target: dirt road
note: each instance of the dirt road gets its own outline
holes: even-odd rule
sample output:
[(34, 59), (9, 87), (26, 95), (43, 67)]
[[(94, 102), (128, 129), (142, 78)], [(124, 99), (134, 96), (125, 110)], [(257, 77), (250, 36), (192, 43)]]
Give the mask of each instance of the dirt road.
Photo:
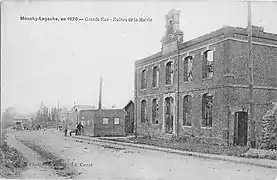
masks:
[[(63, 137), (63, 133), (47, 130), (49, 131), (18, 132), (15, 134), (16, 138), (28, 146), (39, 154), (55, 161), (60, 158), (64, 160), (58, 165), (66, 169), (66, 172), (60, 172), (51, 165), (51, 169), (57, 177), (63, 177), (81, 179), (85, 178), (88, 179), (96, 178), (113, 179), (129, 178), (162, 179), (186, 179), (205, 180), (209, 179), (214, 180), (248, 180), (258, 179), (275, 180), (277, 173), (276, 169), (270, 169), (242, 164), (237, 164), (229, 162), (204, 159), (194, 157), (171, 154), (167, 153), (121, 146), (101, 143), (95, 144), (90, 144), (82, 142), (77, 142), (73, 139), (68, 137)], [(45, 155), (48, 151), (50, 155)]]

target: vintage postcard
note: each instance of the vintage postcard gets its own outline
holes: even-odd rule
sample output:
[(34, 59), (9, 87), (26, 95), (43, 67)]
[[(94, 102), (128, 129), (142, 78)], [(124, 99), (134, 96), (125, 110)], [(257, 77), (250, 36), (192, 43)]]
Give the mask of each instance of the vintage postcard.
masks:
[(275, 180), (277, 175), (277, 2), (239, 1), (222, 2), (218, 1), (42, 1), (21, 1), (3, 0), (1, 4), (1, 117), (0, 179), (138, 179), (241, 180), (251, 180), (256, 179)]

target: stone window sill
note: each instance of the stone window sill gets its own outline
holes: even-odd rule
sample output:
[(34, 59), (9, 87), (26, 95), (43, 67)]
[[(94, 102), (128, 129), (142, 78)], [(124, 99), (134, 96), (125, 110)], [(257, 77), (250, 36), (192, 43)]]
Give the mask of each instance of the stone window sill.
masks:
[(185, 81), (182, 83), (187, 84), (193, 82), (191, 81)]
[(201, 129), (212, 129), (212, 127), (201, 127)]
[(212, 80), (213, 78), (214, 77), (210, 77), (202, 79), (204, 81), (208, 80)]
[(191, 124), (190, 126), (188, 125), (187, 125), (183, 125), (184, 128), (192, 128)]

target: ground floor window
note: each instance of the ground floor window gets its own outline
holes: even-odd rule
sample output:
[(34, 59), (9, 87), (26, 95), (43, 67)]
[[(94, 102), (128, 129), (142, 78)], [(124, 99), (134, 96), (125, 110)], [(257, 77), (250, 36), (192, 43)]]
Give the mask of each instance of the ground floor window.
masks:
[(154, 100), (153, 98), (152, 105), (152, 123), (154, 124), (158, 124), (158, 118), (157, 120), (158, 116), (158, 101), (156, 97)]
[(103, 123), (104, 124), (108, 124), (109, 119), (105, 117), (102, 119)]
[(213, 100), (213, 96), (207, 93), (202, 96), (202, 127), (212, 127), (212, 112)]
[(114, 118), (114, 124), (119, 124), (121, 122), (119, 120), (121, 119), (118, 118)]
[(169, 134), (173, 133), (173, 122), (174, 118), (173, 113), (174, 105), (174, 101), (172, 97), (169, 97), (165, 98), (165, 113), (164, 111), (165, 119), (165, 132), (167, 133), (171, 133)]
[(189, 95), (188, 95), (184, 97), (183, 100), (183, 126), (191, 126), (191, 114), (192, 104), (191, 99), (193, 98)]
[(142, 100), (141, 103), (141, 123), (145, 123), (146, 121), (146, 100)]

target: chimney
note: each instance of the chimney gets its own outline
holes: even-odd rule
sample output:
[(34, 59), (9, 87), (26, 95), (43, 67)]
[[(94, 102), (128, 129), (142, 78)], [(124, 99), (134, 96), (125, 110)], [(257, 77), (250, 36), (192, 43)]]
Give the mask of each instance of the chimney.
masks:
[(264, 27), (262, 26), (256, 26), (252, 25), (252, 30), (258, 32), (264, 32)]
[(99, 104), (98, 109), (102, 109), (102, 75), (100, 78), (100, 86), (99, 99)]

